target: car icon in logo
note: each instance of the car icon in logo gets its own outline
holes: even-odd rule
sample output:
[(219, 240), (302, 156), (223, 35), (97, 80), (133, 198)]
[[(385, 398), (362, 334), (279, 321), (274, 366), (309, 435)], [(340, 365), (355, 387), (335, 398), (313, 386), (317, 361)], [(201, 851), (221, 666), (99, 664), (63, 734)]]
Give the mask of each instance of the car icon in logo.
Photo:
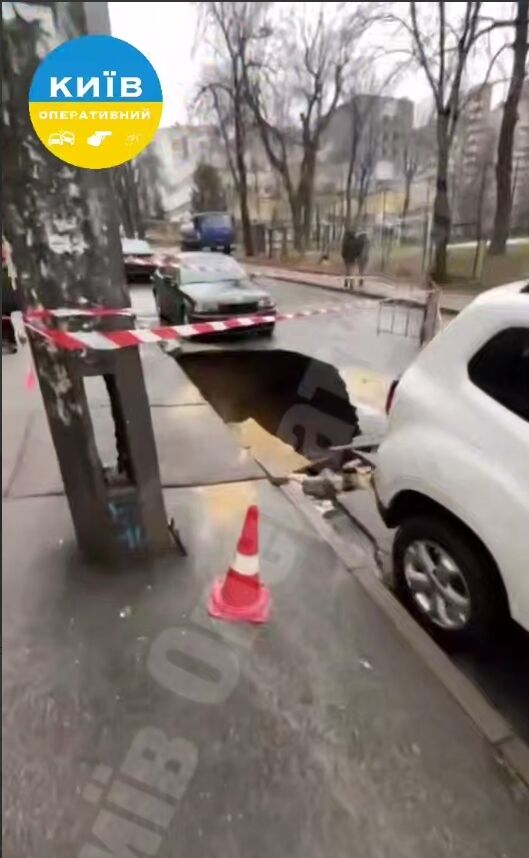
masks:
[(75, 134), (70, 131), (60, 131), (51, 133), (49, 136), (48, 139), (48, 145), (53, 146), (57, 145), (61, 146), (65, 144), (71, 145), (75, 145)]

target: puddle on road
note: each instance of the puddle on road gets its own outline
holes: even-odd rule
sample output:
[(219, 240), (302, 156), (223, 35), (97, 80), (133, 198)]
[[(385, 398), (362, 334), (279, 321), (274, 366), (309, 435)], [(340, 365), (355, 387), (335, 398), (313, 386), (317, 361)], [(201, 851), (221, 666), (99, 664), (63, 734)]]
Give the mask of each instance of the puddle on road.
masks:
[(338, 371), (331, 365), (298, 353), (282, 350), (190, 353), (180, 355), (178, 359), (183, 370), (225, 422), (233, 425), (243, 445), (249, 447), (256, 458), (273, 474), (287, 474), (304, 463), (305, 458), (317, 458), (330, 446), (349, 443), (360, 430), (357, 408), (349, 400), (346, 385)]

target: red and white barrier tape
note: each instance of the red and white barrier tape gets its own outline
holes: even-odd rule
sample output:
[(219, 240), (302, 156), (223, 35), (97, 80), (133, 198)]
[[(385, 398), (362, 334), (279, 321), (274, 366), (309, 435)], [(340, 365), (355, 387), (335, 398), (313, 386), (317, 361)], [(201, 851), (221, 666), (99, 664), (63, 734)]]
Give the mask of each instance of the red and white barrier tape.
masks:
[[(70, 332), (48, 328), (26, 323), (29, 328), (50, 340), (58, 347), (66, 350), (75, 351), (90, 349), (108, 350), (136, 346), (148, 343), (156, 343), (190, 338), (201, 335), (237, 330), (317, 315), (322, 315), (340, 312), (358, 307), (354, 302), (348, 302), (338, 306), (286, 313), (281, 313), (266, 315), (249, 315), (229, 318), (224, 320), (142, 329), (86, 332), (82, 331)], [(56, 310), (51, 312), (55, 315), (78, 315), (78, 311), (68, 310), (64, 311)], [(93, 311), (93, 315), (101, 315), (100, 311)], [(84, 316), (92, 311), (83, 311)], [(31, 320), (32, 313), (26, 317)]]

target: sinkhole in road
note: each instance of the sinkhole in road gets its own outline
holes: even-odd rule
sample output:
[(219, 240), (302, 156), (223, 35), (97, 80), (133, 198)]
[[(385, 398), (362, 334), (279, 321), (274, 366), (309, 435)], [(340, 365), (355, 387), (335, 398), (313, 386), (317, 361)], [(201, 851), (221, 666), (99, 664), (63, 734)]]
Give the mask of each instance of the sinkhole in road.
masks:
[(346, 385), (334, 366), (294, 351), (278, 350), (209, 352), (184, 354), (177, 358), (183, 370), (224, 421), (237, 427), (251, 421), (307, 459), (315, 459), (331, 446), (349, 443), (359, 430), (357, 409), (349, 400)]

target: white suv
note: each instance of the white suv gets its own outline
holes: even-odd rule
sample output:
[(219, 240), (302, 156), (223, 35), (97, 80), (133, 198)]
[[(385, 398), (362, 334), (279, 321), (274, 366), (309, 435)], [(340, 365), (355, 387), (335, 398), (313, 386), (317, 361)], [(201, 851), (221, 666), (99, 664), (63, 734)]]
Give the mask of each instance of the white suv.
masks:
[(529, 631), (529, 283), (519, 282), (482, 293), (427, 346), (392, 390), (388, 433), (380, 447), (374, 482), (380, 511), (388, 527), (398, 527), (393, 550), (395, 586), (414, 613), (445, 644), (464, 645), (489, 639), (497, 621), (509, 611), (513, 619)]

